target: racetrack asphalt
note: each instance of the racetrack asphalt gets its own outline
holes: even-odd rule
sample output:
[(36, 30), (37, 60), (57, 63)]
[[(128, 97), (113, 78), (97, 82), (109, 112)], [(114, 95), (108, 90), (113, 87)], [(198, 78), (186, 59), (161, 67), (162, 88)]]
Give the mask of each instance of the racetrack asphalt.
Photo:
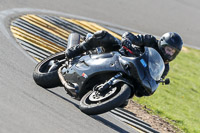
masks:
[(88, 1), (76, 0), (73, 1), (69, 0), (59, 0), (55, 1), (41, 0), (5, 0), (0, 0), (0, 11), (15, 8), (24, 8), (43, 9), (61, 12), (86, 17), (111, 23), (131, 28), (140, 31), (158, 36), (160, 36), (164, 33), (169, 31), (173, 31), (178, 33), (182, 36), (184, 43), (190, 46), (196, 47), (200, 47), (199, 33), (200, 35), (200, 2), (197, 0), (170, 0), (166, 1), (154, 0), (139, 0), (117, 0), (113, 1), (105, 0), (86, 0)]
[[(36, 85), (32, 78), (32, 73), (36, 64), (30, 57), (25, 55), (20, 47), (14, 45), (16, 44), (9, 31), (9, 23), (14, 17), (5, 18), (0, 14), (1, 19), (0, 24), (1, 33), (0, 34), (0, 117), (0, 132), (4, 133), (11, 132), (92, 132), (135, 132), (133, 129), (112, 117), (107, 113), (102, 115), (90, 117), (80, 112), (78, 108), (78, 102), (67, 96), (62, 88), (56, 88), (50, 91), (48, 91)], [(145, 33), (149, 33), (154, 35), (159, 36), (168, 31), (174, 31), (180, 34), (183, 38), (185, 44), (194, 47), (199, 47), (200, 43), (198, 36), (200, 32), (200, 27), (199, 23), (200, 17), (200, 2), (196, 0), (171, 0), (167, 1), (151, 0), (147, 1), (143, 0), (138, 1), (134, 0), (117, 0), (113, 1), (105, 0), (98, 1), (88, 0), (87, 1), (77, 0), (72, 1), (68, 0), (59, 0), (55, 1), (41, 0), (0, 0), (0, 12), (15, 8), (27, 8), (43, 10), (49, 10), (81, 16), (131, 28)]]

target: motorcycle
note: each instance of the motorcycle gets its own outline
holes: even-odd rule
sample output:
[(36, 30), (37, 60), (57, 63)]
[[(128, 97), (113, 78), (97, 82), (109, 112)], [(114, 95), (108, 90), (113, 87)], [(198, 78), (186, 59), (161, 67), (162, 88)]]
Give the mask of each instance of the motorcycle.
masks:
[[(36, 84), (45, 88), (50, 88), (59, 86), (63, 86), (68, 94), (74, 98), (80, 101), (79, 107), (81, 111), (89, 115), (94, 115), (104, 113), (122, 105), (129, 99), (135, 95), (140, 97), (143, 96), (149, 96), (153, 94), (161, 83), (165, 84), (169, 84), (169, 79), (163, 80), (161, 77), (164, 71), (165, 67), (163, 60), (159, 53), (153, 48), (145, 47), (139, 56), (128, 57), (124, 56), (117, 51), (115, 51), (108, 53), (104, 53), (100, 47), (99, 48), (76, 57), (71, 60), (66, 60), (64, 52), (57, 53), (45, 59), (37, 64), (34, 71), (33, 76)], [(74, 45), (79, 44), (80, 40), (80, 35), (76, 33), (71, 33), (68, 39), (68, 44), (67, 49)]]

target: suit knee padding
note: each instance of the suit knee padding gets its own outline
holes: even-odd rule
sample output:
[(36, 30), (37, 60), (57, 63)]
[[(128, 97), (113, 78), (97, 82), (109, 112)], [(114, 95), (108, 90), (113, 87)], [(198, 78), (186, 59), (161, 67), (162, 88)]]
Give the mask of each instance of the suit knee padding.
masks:
[(98, 31), (94, 33), (94, 37), (97, 38), (103, 38), (107, 33), (107, 31), (101, 30), (102, 31)]

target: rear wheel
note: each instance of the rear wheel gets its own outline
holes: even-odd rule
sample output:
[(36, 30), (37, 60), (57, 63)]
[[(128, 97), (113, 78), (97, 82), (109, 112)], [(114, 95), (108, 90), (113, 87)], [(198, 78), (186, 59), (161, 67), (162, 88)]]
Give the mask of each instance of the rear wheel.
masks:
[(36, 83), (37, 84), (42, 87), (46, 88), (50, 88), (60, 86), (61, 84), (60, 80), (58, 76), (58, 70), (60, 66), (64, 63), (65, 56), (64, 52), (59, 52), (61, 53), (57, 53), (53, 55), (52, 55), (38, 63), (35, 68), (33, 74), (33, 78)]
[(91, 91), (84, 95), (81, 100), (80, 103), (80, 110), (85, 113), (89, 115), (94, 115), (104, 113), (113, 109), (123, 104), (129, 97), (131, 93), (131, 91), (130, 87), (126, 84), (121, 83), (117, 83), (116, 85), (109, 89), (102, 92), (95, 91)]

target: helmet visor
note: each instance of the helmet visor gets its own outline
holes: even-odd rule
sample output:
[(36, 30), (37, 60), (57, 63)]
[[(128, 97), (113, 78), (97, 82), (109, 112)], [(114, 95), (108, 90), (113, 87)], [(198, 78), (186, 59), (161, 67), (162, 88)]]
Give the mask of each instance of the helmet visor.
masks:
[(176, 53), (176, 49), (172, 47), (168, 46), (167, 45), (164, 49), (166, 54), (172, 56)]
[(164, 53), (166, 57), (170, 62), (172, 60), (176, 57), (177, 53), (177, 49), (168, 45), (167, 44), (164, 48)]

